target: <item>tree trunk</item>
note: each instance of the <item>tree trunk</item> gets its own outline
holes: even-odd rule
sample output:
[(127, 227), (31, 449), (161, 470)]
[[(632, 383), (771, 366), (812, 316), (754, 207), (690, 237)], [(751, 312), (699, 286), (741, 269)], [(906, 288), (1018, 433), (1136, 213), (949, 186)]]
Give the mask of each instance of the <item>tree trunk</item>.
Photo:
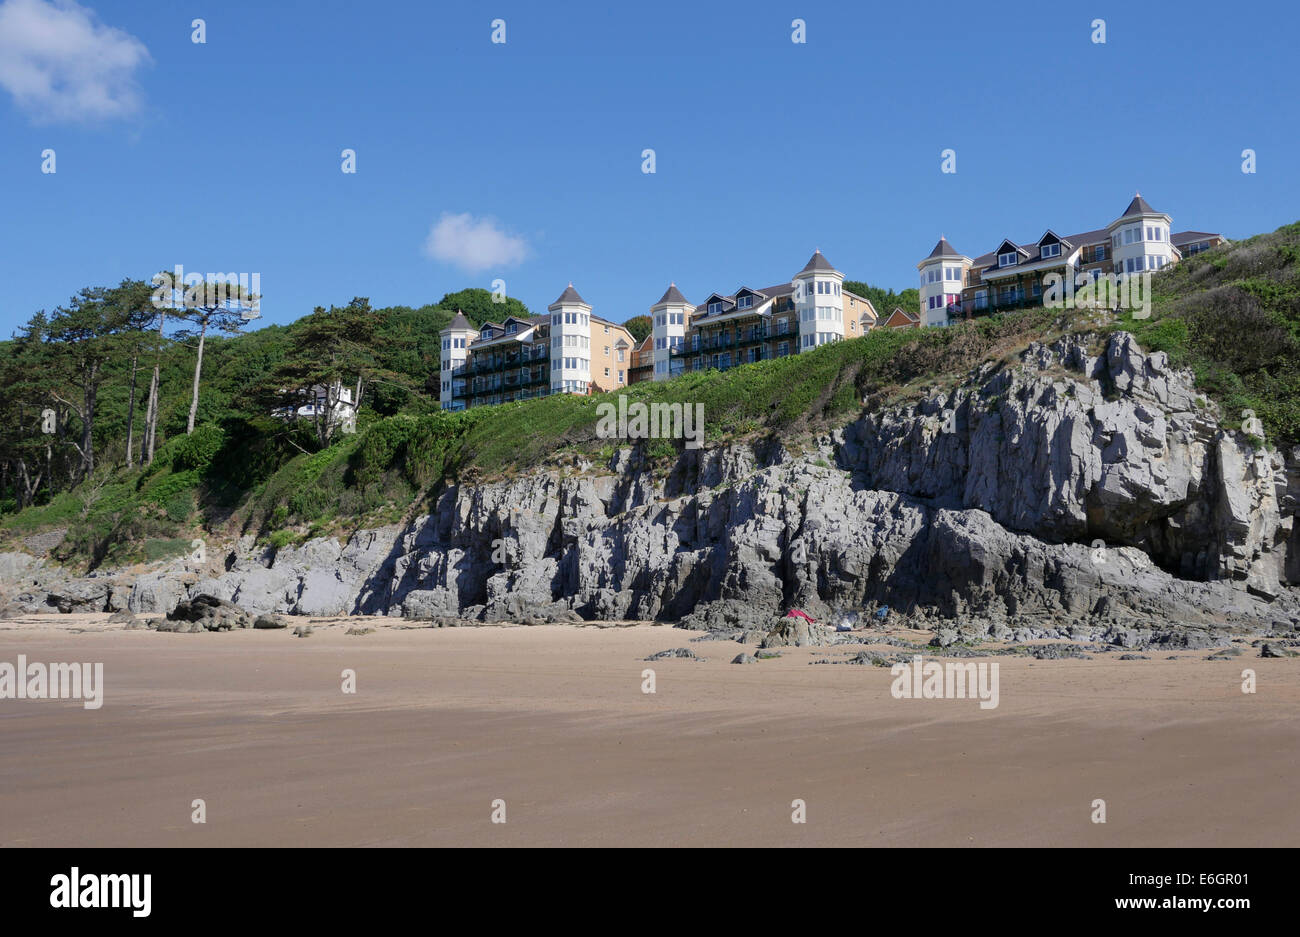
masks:
[(165, 321), (165, 309), (160, 309), (157, 347), (155, 357), (155, 364), (150, 389), (146, 420), (145, 439), (142, 455), (142, 463), (149, 466), (154, 459), (156, 444), (156, 433), (158, 417), (160, 386), (160, 362)]
[(83, 473), (85, 478), (89, 478), (94, 472), (93, 425), (95, 412), (98, 364), (90, 365), (83, 391), (82, 434)]
[(126, 468), (132, 468), (134, 464), (134, 413), (136, 398), (138, 359), (139, 355), (138, 346), (133, 354), (131, 374), (131, 381), (127, 421), (126, 456)]
[(200, 382), (206, 332), (208, 321), (204, 317), (201, 328), (198, 345), (196, 362), (193, 381), (192, 397), (187, 426), (187, 435), (193, 433), (194, 429), (199, 399)]

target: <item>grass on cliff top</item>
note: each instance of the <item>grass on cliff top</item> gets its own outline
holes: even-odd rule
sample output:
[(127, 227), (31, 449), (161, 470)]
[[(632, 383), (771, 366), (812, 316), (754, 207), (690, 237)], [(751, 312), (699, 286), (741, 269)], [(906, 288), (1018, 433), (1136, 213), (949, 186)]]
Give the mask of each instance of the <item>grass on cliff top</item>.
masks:
[(1174, 365), (1194, 370), (1198, 389), (1223, 407), (1226, 425), (1240, 426), (1242, 410), (1252, 409), (1262, 421), (1270, 443), (1289, 447), (1300, 441), (1300, 222), (1191, 257), (1153, 277), (1153, 308), (1151, 318), (1139, 321), (1125, 315), (1115, 326), (1133, 332), (1145, 351), (1166, 351)]
[[(462, 473), (488, 476), (541, 464), (562, 451), (596, 458), (620, 441), (598, 439), (595, 432), (600, 403), (616, 403), (620, 393), (632, 402), (704, 405), (705, 441), (714, 444), (757, 434), (779, 433), (785, 441), (826, 428), (859, 411), (867, 395), (882, 395), (884, 403), (920, 377), (941, 381), (1050, 331), (1060, 313), (1040, 309), (981, 319), (946, 329), (881, 330), (799, 354), (718, 371), (693, 372), (665, 382), (642, 382), (616, 392), (583, 397), (563, 395), (487, 408), (487, 415), (460, 439), (450, 464)], [(647, 447), (652, 455), (668, 456), (674, 451), (672, 442), (651, 440)]]

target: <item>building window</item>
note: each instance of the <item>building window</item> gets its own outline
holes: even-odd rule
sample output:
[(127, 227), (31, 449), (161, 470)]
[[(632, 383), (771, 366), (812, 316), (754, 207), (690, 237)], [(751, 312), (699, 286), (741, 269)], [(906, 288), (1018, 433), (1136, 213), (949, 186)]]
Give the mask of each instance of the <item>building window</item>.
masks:
[(998, 267), (1004, 267), (1014, 265), (1017, 259), (1017, 255), (1016, 252), (1008, 252), (1006, 253), (999, 254), (998, 261)]
[(1059, 256), (1060, 252), (1060, 243), (1055, 243), (1053, 244), (1046, 244), (1041, 246), (1041, 256), (1045, 258)]
[(722, 304), (721, 302), (713, 302), (708, 304), (707, 309), (707, 314), (717, 314), (721, 312)]
[(750, 295), (746, 295), (738, 298), (737, 303), (737, 309), (747, 309), (752, 307), (753, 297)]

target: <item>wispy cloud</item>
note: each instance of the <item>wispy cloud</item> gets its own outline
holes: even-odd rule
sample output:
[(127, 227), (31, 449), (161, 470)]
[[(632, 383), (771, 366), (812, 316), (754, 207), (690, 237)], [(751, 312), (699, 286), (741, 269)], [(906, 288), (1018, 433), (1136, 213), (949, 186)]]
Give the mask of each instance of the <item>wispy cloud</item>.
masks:
[(508, 234), (492, 219), (475, 217), (469, 213), (443, 213), (428, 235), (424, 248), (427, 255), (436, 260), (452, 264), (471, 273), (518, 264), (529, 256), (530, 250), (524, 238)]
[(95, 12), (70, 0), (3, 0), (0, 4), (0, 85), (14, 97), (16, 104), (39, 122), (84, 122), (129, 116), (139, 108), (141, 97), (135, 78), (137, 69), (151, 60), (147, 49), (141, 41), (122, 30), (102, 24)]

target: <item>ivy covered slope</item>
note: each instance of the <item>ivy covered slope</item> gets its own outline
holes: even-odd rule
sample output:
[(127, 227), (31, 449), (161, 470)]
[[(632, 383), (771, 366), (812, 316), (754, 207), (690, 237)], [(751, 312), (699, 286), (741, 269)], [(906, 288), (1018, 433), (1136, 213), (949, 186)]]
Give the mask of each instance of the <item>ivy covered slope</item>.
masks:
[[(200, 425), (192, 436), (183, 436), (184, 387), (165, 408), (169, 437), (148, 469), (106, 469), (45, 503), (0, 516), (0, 550), (46, 529), (68, 528), (56, 557), (76, 567), (117, 566), (184, 553), (193, 538), (228, 540), (246, 534), (280, 547), (316, 536), (395, 522), (420, 512), (446, 484), (488, 481), (583, 459), (602, 470), (615, 444), (597, 435), (598, 406), (616, 395), (558, 396), (450, 414), (436, 410), (437, 332), (450, 317), (447, 300), (435, 307), (378, 311), (368, 367), (383, 375), (367, 394), (356, 435), (337, 436), (322, 446), (306, 426), (288, 430), (249, 395), (292, 349), (294, 327), (270, 329), (214, 343), (212, 377), (201, 398)], [(1039, 309), (980, 319), (946, 329), (879, 331), (787, 358), (635, 385), (623, 391), (631, 401), (703, 405), (706, 445), (767, 437), (797, 449), (813, 435), (845, 424), (863, 411), (920, 398), (939, 385), (953, 386), (980, 363), (1010, 361), (1032, 341), (1049, 340), (1069, 332), (1094, 333), (1098, 347), (1109, 330), (1132, 330), (1147, 350), (1165, 350), (1175, 366), (1194, 368), (1201, 391), (1234, 415), (1249, 407), (1262, 419), (1270, 445), (1291, 446), (1300, 442), (1300, 223), (1188, 259), (1155, 277), (1152, 318), (1105, 320), (1091, 314)], [(669, 471), (682, 442), (650, 439), (642, 444), (651, 463)], [(165, 384), (187, 383), (183, 359)], [(470, 317), (481, 322), (497, 306)]]
[(1166, 351), (1175, 365), (1194, 369), (1198, 387), (1223, 405), (1226, 417), (1238, 420), (1243, 409), (1252, 409), (1263, 422), (1269, 439), (1287, 447), (1300, 443), (1300, 222), (1192, 257), (1153, 278), (1154, 314), (1149, 320), (1126, 319), (1120, 326), (1134, 332), (1145, 349)]

